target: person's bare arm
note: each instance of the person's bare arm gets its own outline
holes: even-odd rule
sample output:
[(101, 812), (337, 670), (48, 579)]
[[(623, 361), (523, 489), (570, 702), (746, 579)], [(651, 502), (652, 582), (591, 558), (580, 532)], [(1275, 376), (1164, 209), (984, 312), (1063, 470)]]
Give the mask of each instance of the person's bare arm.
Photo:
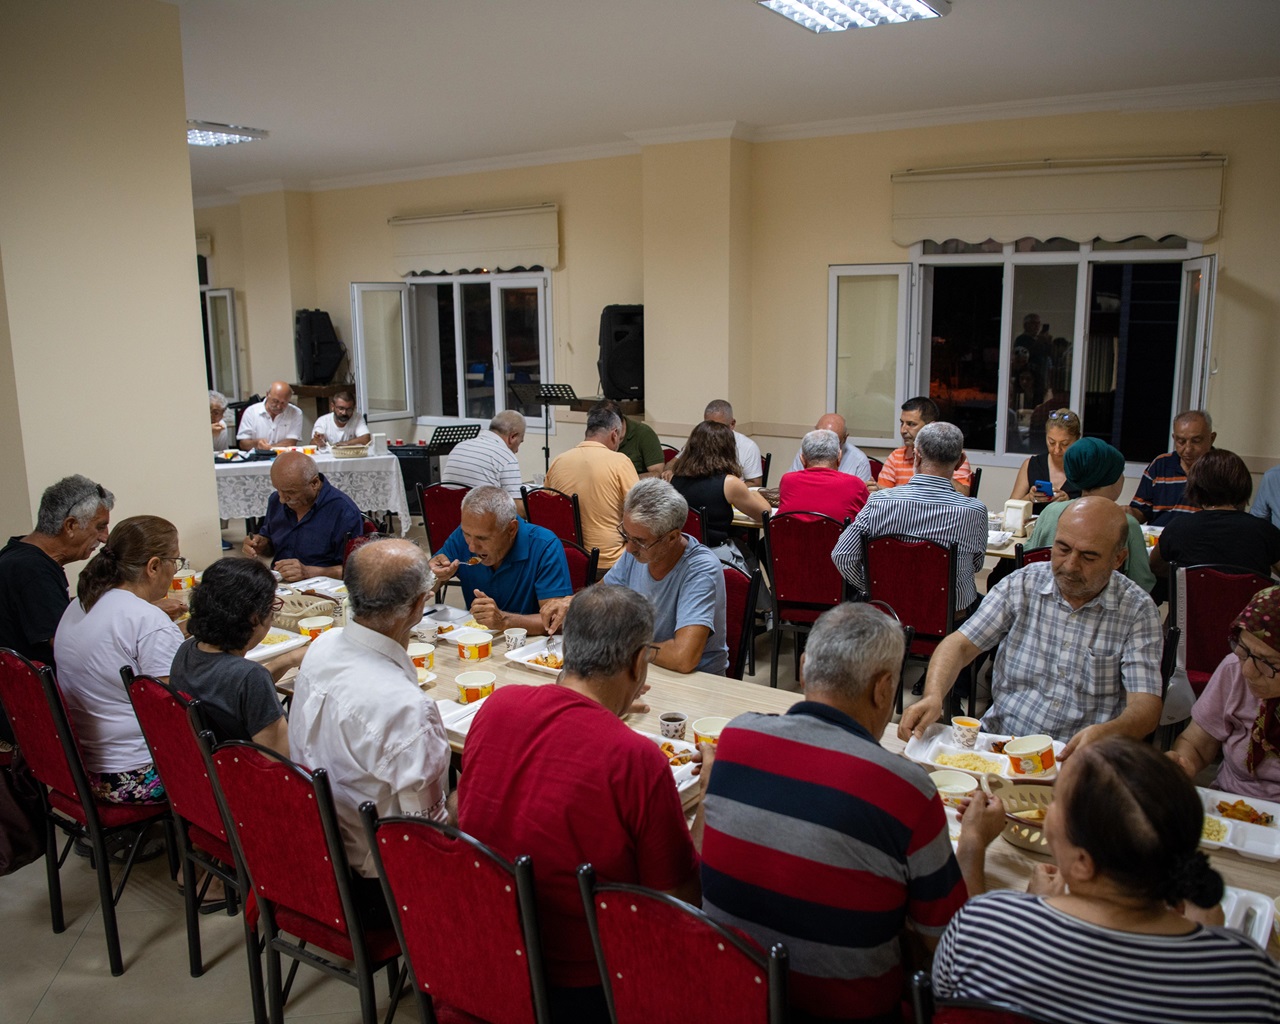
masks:
[(987, 848), (1002, 832), (1006, 823), (1004, 806), (999, 797), (987, 797), (979, 792), (963, 810), (961, 820), (961, 835), (957, 848), (956, 855), (970, 897), (986, 892), (985, 857)]
[(251, 738), (253, 742), (267, 747), (285, 757), (289, 757), (288, 728), (287, 718), (283, 715)]
[(1178, 737), (1167, 756), (1174, 760), (1191, 779), (1216, 759), (1222, 748), (1221, 742), (1214, 738), (1197, 723), (1192, 721)]
[(543, 627), (543, 631), (548, 635), (552, 635), (559, 631), (562, 625), (572, 597), (553, 598), (540, 602), (539, 614)]
[(303, 646), (295, 650), (276, 656), (261, 663), (269, 671), (274, 682), (278, 682), (290, 669), (299, 667), (307, 651), (307, 647)]
[(961, 671), (982, 652), (958, 630), (945, 638), (930, 659), (922, 699), (903, 710), (898, 732), (899, 739), (908, 741), (913, 736), (922, 737), (927, 728), (941, 716), (946, 696), (952, 688)]
[(301, 439), (294, 437), (282, 439), (278, 444), (277, 447), (290, 447), (299, 445)]
[(263, 534), (253, 534), (245, 538), (242, 547), (243, 554), (255, 556), (270, 556), (273, 552), (273, 547), (270, 540)]
[(1034, 500), (1029, 477), (1029, 459), (1024, 460), (1017, 473), (1010, 495), (1010, 500)]
[(1148, 555), (1149, 563), (1152, 573), (1159, 579), (1164, 579), (1168, 577), (1169, 568), (1169, 564), (1162, 555), (1158, 540), (1154, 546), (1148, 548)]
[(280, 559), (273, 564), (273, 568), (280, 573), (284, 582), (294, 582), (318, 576), (336, 579), (343, 579), (343, 566), (317, 566), (305, 565), (296, 559)]
[(1110, 735), (1125, 735), (1141, 740), (1152, 732), (1158, 726), (1163, 702), (1160, 696), (1148, 693), (1128, 693), (1125, 710), (1113, 720), (1088, 726), (1080, 731), (1068, 741), (1060, 756), (1060, 760), (1065, 760), (1081, 747)]
[(763, 513), (772, 511), (771, 504), (757, 491), (753, 491), (738, 477), (726, 476), (724, 480), (724, 494), (730, 504), (756, 522), (760, 521)]
[(672, 638), (659, 644), (654, 663), (661, 667), (685, 674), (695, 671), (704, 653), (706, 644), (711, 634), (711, 629), (701, 625), (689, 625), (677, 629)]
[(472, 617), (486, 627), (500, 632), (512, 628), (524, 628), (530, 636), (543, 634), (544, 628), (541, 612), (541, 601), (539, 613), (527, 614), (518, 614), (501, 610), (492, 598), (476, 589), (470, 609)]
[(661, 478), (665, 466), (665, 462), (661, 462), (648, 466), (645, 473), (640, 475), (642, 478), (647, 477)]
[(346, 441), (339, 442), (333, 447), (356, 447), (368, 444), (371, 442), (372, 437), (371, 433), (365, 433), (354, 437)]

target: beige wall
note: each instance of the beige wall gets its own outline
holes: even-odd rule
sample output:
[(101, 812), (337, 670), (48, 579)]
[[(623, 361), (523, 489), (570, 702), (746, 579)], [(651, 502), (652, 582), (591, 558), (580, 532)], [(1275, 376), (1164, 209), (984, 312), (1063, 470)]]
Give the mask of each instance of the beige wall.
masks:
[(4, 481), (26, 496), (29, 514), (3, 525), (10, 534), (29, 531), (42, 489), (64, 474), (82, 471), (117, 494), (116, 519), (143, 512), (162, 515), (178, 525), (184, 554), (200, 565), (218, 553), (216, 497), (209, 443), (188, 160), (178, 9), (156, 0), (51, 0), (0, 6), (0, 226), (11, 367), (18, 403), (4, 450)]
[(7, 530), (0, 538), (27, 532), (34, 520), (27, 491), (20, 483), (25, 483), (27, 475), (25, 454), (22, 445), (18, 442), (21, 438), (20, 404), (14, 367), (4, 280), (3, 249), (0, 247), (0, 407), (6, 410), (6, 432), (15, 442), (3, 446), (0, 461), (3, 471), (0, 477), (6, 484), (0, 491), (0, 521)]

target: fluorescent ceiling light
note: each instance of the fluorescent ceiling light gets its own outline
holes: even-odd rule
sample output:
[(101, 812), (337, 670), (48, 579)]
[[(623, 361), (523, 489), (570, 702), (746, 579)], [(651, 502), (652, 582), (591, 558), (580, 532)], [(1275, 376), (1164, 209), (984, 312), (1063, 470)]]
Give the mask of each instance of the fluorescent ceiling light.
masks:
[(816, 33), (843, 31), (852, 28), (861, 28), (935, 18), (949, 13), (951, 0), (834, 0), (756, 0), (759, 4), (776, 12)]
[(219, 146), (250, 142), (267, 138), (269, 134), (267, 130), (195, 120), (187, 120), (187, 138), (189, 145), (202, 146)]

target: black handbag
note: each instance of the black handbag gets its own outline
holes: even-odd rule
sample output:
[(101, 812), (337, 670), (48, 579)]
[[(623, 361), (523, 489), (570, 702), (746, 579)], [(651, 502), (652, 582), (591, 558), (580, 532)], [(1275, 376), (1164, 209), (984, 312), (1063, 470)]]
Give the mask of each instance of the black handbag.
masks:
[(45, 853), (44, 797), (40, 783), (31, 775), (19, 751), (15, 750), (12, 762), (0, 770), (0, 876), (10, 874), (42, 857)]

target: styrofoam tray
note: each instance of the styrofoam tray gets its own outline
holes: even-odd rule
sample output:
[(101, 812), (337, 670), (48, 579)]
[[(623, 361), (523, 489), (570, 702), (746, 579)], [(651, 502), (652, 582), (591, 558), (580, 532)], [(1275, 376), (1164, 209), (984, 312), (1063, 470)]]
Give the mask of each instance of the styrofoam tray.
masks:
[[(999, 763), (999, 769), (994, 769), (989, 773), (1016, 780), (1035, 781), (1048, 781), (1057, 777), (1057, 765), (1048, 771), (1038, 775), (1030, 776), (1017, 775), (1012, 772), (1007, 757), (992, 752), (991, 743), (1010, 740), (1010, 735), (980, 732), (975, 746), (972, 750), (953, 744), (951, 726), (936, 723), (928, 727), (923, 737), (919, 739), (913, 736), (907, 743), (904, 752), (909, 759), (937, 770), (959, 770), (976, 777), (984, 773), (959, 768), (954, 765), (938, 763), (936, 759), (939, 755), (973, 753)], [(1060, 757), (1064, 744), (1054, 739), (1053, 744), (1056, 759)]]
[[(249, 661), (262, 662), (280, 655), (297, 649), (308, 643), (310, 637), (277, 627), (272, 627), (263, 641), (244, 655)], [(268, 644), (265, 640), (283, 635), (287, 638), (282, 641)]]
[[(691, 761), (682, 765), (672, 765), (671, 768), (682, 803), (686, 801), (689, 794), (699, 787), (699, 777), (693, 773), (697, 763)], [(669, 742), (676, 751), (696, 753), (697, 749), (695, 745), (684, 740), (670, 739), (657, 735), (642, 733), (657, 744)]]
[(1222, 905), (1226, 920), (1226, 926), (1251, 938), (1265, 950), (1270, 940), (1274, 910), (1272, 901), (1264, 894), (1227, 886), (1225, 890)]
[(347, 589), (343, 580), (324, 576), (318, 576), (309, 578), (289, 584), (295, 591), (315, 591), (339, 599), (347, 595)]
[(1207, 818), (1213, 818), (1223, 823), (1227, 829), (1227, 836), (1220, 842), (1201, 839), (1201, 845), (1208, 849), (1230, 849), (1248, 858), (1271, 862), (1280, 861), (1280, 804), (1252, 797), (1245, 797), (1246, 802), (1260, 811), (1272, 814), (1277, 820), (1270, 825), (1258, 825), (1223, 817), (1216, 811), (1219, 800), (1232, 803), (1241, 798), (1238, 794), (1198, 787)]
[(452, 699), (440, 699), (436, 702), (449, 739), (461, 741), (465, 739), (476, 713), (488, 697), (464, 705)]
[[(449, 626), (454, 628), (438, 635), (442, 636), (449, 636), (455, 629), (462, 628), (466, 623), (473, 621), (470, 611), (464, 608), (456, 608), (445, 605), (435, 605), (424, 615), (422, 621), (434, 623), (438, 626)], [(481, 625), (477, 624), (467, 628), (493, 633), (495, 631)]]
[[(506, 651), (504, 657), (508, 660), (527, 669), (553, 677), (558, 677), (561, 670), (533, 663), (531, 659), (546, 652), (549, 638), (541, 637), (530, 641), (520, 648)], [(563, 649), (558, 645), (558, 653), (563, 653)]]

